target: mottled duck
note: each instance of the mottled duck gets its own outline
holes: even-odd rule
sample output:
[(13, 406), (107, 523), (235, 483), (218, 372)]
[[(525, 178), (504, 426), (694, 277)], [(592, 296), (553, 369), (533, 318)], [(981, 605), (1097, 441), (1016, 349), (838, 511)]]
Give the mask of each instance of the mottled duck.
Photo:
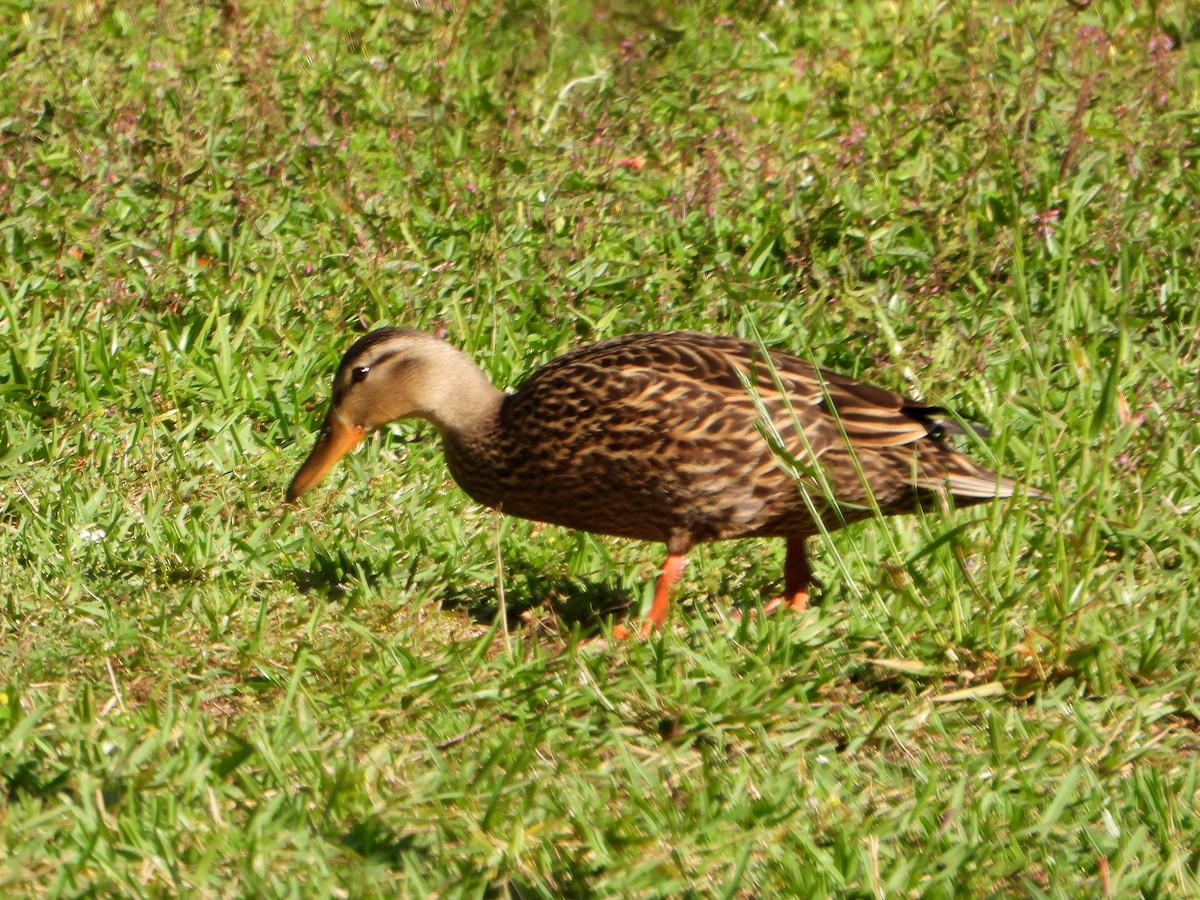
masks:
[(428, 419), (439, 432), (451, 475), (470, 497), (505, 514), (595, 533), (665, 543), (667, 554), (642, 634), (664, 624), (672, 586), (682, 574), (685, 554), (700, 542), (766, 536), (785, 539), (784, 595), (766, 608), (804, 609), (813, 580), (805, 549), (806, 538), (871, 516), (911, 513), (941, 495), (958, 508), (1012, 495), (1017, 483), (980, 466), (948, 444), (947, 435), (964, 432), (946, 410), (819, 368), (799, 358), (736, 337), (680, 332), (632, 334), (577, 348), (540, 367), (512, 394), (498, 390), (466, 355), (437, 336), (386, 327), (360, 338), (345, 354), (333, 380), (332, 400), (315, 446), (291, 482), (286, 496), (292, 501), (316, 485), (332, 466), (374, 428), (406, 416)]

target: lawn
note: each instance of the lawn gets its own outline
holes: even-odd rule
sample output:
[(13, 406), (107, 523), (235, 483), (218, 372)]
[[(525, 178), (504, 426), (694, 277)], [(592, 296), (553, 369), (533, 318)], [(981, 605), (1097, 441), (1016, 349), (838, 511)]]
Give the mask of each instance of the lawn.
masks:
[[(1200, 894), (1200, 21), (1187, 2), (771, 3), (467, 2), (0, 0), (0, 854), (4, 896), (1159, 896)], [(667, 630), (645, 641), (582, 644), (646, 604), (664, 549), (501, 518), (471, 502), (449, 479), (433, 429), (409, 422), (386, 428), (295, 506), (282, 493), (313, 441), (339, 355), (362, 332), (382, 323), (442, 332), (506, 388), (572, 345), (632, 331), (677, 327), (741, 334), (960, 412), (993, 432), (958, 440), (974, 458), (1044, 492), (958, 512), (868, 522), (812, 541), (820, 602), (799, 616), (739, 617), (781, 589), (782, 542), (740, 541), (695, 550)]]

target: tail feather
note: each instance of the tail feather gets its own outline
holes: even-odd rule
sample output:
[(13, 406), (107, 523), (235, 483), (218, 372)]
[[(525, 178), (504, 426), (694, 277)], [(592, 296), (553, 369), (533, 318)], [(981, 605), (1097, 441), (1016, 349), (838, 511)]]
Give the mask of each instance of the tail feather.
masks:
[(986, 476), (974, 473), (950, 473), (944, 484), (954, 497), (986, 499), (1011, 497), (1018, 491), (1019, 483), (1010, 478), (990, 473)]
[(952, 456), (949, 460), (943, 460), (945, 467), (939, 471), (925, 471), (918, 479), (918, 488), (946, 491), (957, 500), (978, 502), (993, 499), (1008, 498), (1021, 491), (1030, 497), (1043, 497), (1042, 492), (980, 466), (961, 453), (951, 450)]

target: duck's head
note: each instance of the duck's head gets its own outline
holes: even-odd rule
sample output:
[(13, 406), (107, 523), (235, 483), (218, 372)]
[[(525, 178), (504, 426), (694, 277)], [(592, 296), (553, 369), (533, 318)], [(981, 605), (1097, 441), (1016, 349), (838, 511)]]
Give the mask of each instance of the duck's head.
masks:
[(317, 485), (330, 469), (371, 431), (388, 422), (411, 416), (431, 420), (442, 434), (470, 426), (487, 413), (500, 394), (466, 355), (436, 336), (404, 329), (382, 328), (357, 340), (344, 355), (333, 380), (331, 403), (313, 450), (295, 475), (286, 493), (290, 502)]

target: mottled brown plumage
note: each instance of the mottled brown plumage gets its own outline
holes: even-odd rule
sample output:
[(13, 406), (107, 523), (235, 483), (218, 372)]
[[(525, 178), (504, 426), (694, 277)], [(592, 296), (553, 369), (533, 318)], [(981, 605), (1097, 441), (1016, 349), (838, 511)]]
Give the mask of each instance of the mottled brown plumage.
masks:
[(461, 487), (477, 501), (511, 515), (587, 531), (667, 544), (668, 557), (646, 628), (664, 620), (670, 584), (680, 576), (683, 556), (697, 543), (741, 537), (781, 537), (788, 541), (784, 606), (804, 608), (811, 579), (803, 541), (824, 527), (831, 530), (867, 517), (911, 512), (939, 493), (961, 507), (1012, 494), (1016, 484), (979, 466), (947, 444), (945, 434), (961, 432), (943, 409), (920, 404), (883, 389), (820, 369), (798, 358), (734, 337), (678, 332), (630, 335), (575, 349), (540, 368), (512, 394), (502, 394), (465, 355), (440, 339), (418, 332), (384, 328), (360, 339), (345, 355), (334, 379), (334, 398), (316, 447), (289, 487), (289, 500), (314, 486), (336, 460), (370, 430), (396, 418), (415, 416), (431, 420), (441, 435), (450, 472)]

